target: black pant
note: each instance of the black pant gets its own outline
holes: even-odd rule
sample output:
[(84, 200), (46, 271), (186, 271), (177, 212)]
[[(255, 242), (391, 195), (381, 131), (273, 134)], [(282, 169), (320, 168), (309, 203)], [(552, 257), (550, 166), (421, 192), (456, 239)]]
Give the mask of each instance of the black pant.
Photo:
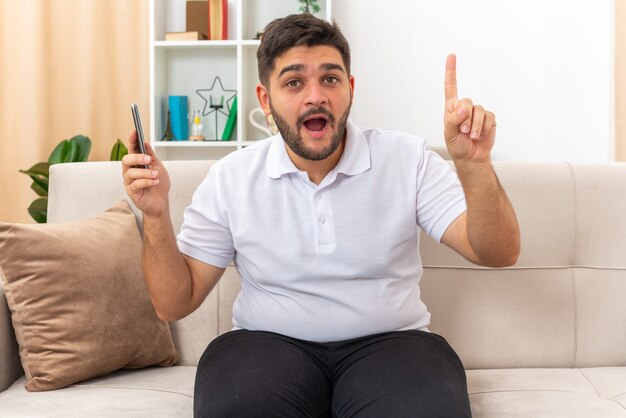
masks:
[(464, 367), (459, 358), (442, 336), (422, 331), (403, 331), (386, 333), (334, 343), (314, 343), (267, 332), (238, 330), (227, 333), (211, 342), (200, 360), (195, 381), (194, 416), (199, 418), (236, 417), (299, 417), (361, 417), (384, 418), (419, 417), (471, 417)]

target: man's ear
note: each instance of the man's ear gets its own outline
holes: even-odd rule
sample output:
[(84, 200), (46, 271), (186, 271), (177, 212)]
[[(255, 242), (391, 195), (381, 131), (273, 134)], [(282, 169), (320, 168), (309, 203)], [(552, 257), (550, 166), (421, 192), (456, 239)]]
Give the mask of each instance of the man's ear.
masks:
[(355, 96), (354, 95), (355, 82), (355, 78), (352, 74), (351, 76), (350, 74), (349, 81), (351, 92), (351, 97)]
[(256, 87), (256, 92), (258, 101), (267, 118), (271, 114), (270, 103), (270, 99), (268, 90), (262, 83), (258, 83)]

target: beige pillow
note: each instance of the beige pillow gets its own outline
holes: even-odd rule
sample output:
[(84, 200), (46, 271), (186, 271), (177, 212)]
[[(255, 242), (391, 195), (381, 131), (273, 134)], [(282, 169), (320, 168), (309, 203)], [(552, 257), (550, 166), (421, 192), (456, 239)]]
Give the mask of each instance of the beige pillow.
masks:
[(158, 319), (151, 303), (142, 275), (140, 255), (142, 243), (134, 215), (125, 201), (89, 220), (63, 224), (41, 224), (37, 225), (0, 223), (0, 275), (10, 310), (29, 391), (39, 391), (57, 389), (79, 381), (110, 373), (121, 368), (139, 368), (151, 365), (172, 366), (179, 358), (174, 346), (168, 324)]

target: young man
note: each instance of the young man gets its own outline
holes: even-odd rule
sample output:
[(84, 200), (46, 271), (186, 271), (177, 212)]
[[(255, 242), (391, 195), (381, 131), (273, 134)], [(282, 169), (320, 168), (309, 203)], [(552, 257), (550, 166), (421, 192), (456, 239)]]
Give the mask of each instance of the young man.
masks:
[[(241, 276), (242, 288), (233, 308), (234, 330), (213, 340), (200, 361), (196, 378), (194, 412), (198, 417), (396, 417), (471, 416), (464, 370), (459, 358), (443, 338), (428, 331), (430, 315), (420, 297), (421, 262), (418, 251), (418, 226), (468, 259), (484, 266), (502, 266), (514, 264), (519, 254), (519, 231), (515, 214), (489, 162), (496, 127), (494, 115), (466, 99), (457, 99), (455, 56), (449, 56), (446, 64), (444, 133), (457, 173), (427, 147), (423, 139), (400, 133), (357, 128), (348, 118), (356, 82), (350, 72), (350, 47), (338, 27), (308, 15), (294, 15), (271, 22), (264, 31), (258, 53), (259, 71), (258, 99), (266, 115), (272, 114), (281, 133), (217, 161), (195, 194), (178, 237), (172, 231), (168, 206), (169, 177), (149, 146), (147, 155), (137, 154), (135, 132), (129, 138), (131, 153), (123, 159), (124, 180), (128, 194), (144, 215), (144, 275), (157, 314), (166, 321), (183, 318), (200, 305), (233, 259)], [(132, 167), (150, 162), (150, 170)]]

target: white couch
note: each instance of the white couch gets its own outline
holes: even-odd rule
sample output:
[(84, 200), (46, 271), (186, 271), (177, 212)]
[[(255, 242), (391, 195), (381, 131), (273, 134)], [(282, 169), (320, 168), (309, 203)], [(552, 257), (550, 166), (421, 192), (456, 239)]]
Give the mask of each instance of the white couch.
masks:
[[(422, 282), (423, 296), (432, 314), (432, 330), (445, 336), (461, 357), (467, 369), (473, 417), (626, 417), (626, 163), (590, 164), (497, 162), (495, 168), (516, 209), (522, 232), (522, 252), (518, 263), (512, 268), (490, 269), (473, 266), (442, 246), (423, 236), (421, 248), (425, 268)], [(191, 417), (195, 367), (208, 342), (231, 327), (230, 309), (239, 287), (236, 270), (231, 267), (198, 311), (170, 326), (181, 356), (175, 367), (124, 371), (50, 392), (27, 393), (5, 296), (0, 292), (0, 417)], [(88, 218), (124, 199), (119, 163), (107, 162), (54, 165), (51, 170), (49, 220), (56, 223)], [(183, 210), (212, 162), (206, 161), (166, 162), (172, 179), (171, 208), (175, 230), (180, 226)]]

